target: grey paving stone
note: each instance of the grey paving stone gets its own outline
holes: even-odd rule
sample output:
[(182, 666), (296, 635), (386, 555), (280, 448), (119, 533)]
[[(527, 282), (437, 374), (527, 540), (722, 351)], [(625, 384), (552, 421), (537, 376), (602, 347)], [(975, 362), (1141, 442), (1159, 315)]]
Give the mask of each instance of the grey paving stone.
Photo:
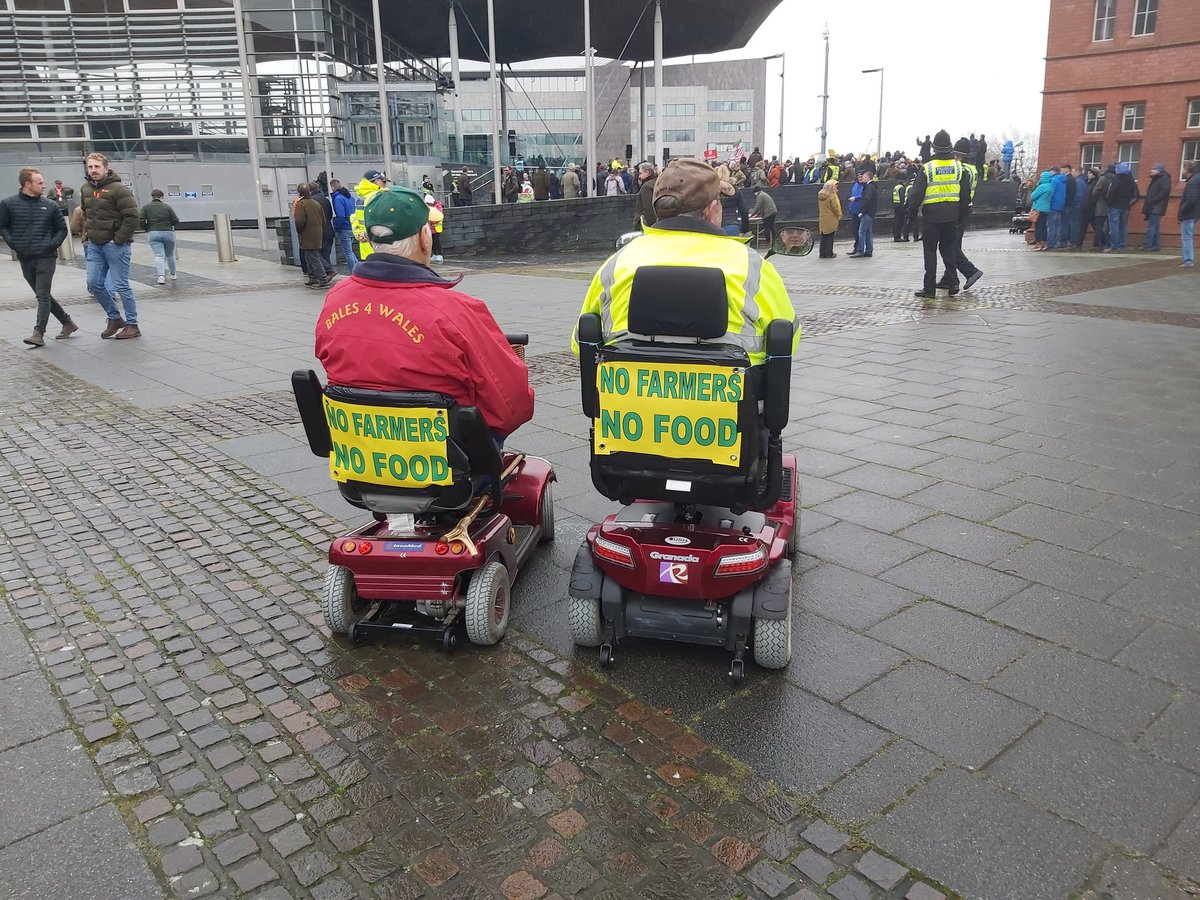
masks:
[(1132, 580), (1137, 574), (1136, 570), (1095, 556), (1038, 541), (1034, 541), (993, 562), (994, 568), (1037, 582), (1052, 586), (1085, 598), (1102, 601)]
[(813, 883), (817, 885), (823, 884), (837, 868), (836, 864), (824, 856), (814, 850), (806, 849), (795, 858), (792, 863), (799, 871)]
[(924, 602), (905, 610), (873, 627), (868, 633), (872, 637), (899, 648), (916, 657), (932, 663), (972, 681), (981, 682), (1009, 663), (1033, 644), (1028, 639), (969, 614), (934, 602)]
[(941, 773), (865, 832), (868, 840), (963, 895), (982, 900), (1060, 900), (1082, 885), (1087, 875), (1108, 850), (1109, 843), (1074, 824), (1034, 807), (986, 780), (953, 767)]
[(884, 857), (872, 850), (868, 852), (854, 865), (858, 872), (877, 885), (885, 890), (889, 890), (899, 884), (908, 874), (908, 870), (903, 866), (890, 859)]
[[(1041, 804), (1135, 850), (1147, 852), (1167, 836), (1200, 796), (1200, 777), (1057, 718), (1049, 717), (992, 764), (989, 775)], [(1128, 802), (1134, 796), (1138, 803)]]
[(1024, 539), (1011, 533), (944, 514), (935, 514), (899, 532), (897, 536), (903, 539), (957, 558), (980, 564), (986, 564), (1009, 553), (1024, 543)]
[(41, 673), (30, 671), (6, 678), (0, 691), (0, 722), (5, 723), (0, 733), (0, 751), (43, 737), (67, 727), (67, 722), (58, 703), (51, 694)]
[(1120, 531), (1121, 527), (1113, 523), (1085, 517), (1030, 503), (998, 517), (991, 524), (1013, 532), (1079, 551), (1088, 550)]
[[(44, 900), (49, 897), (69, 897), (75, 900), (161, 900), (162, 890), (130, 836), (128, 829), (116, 809), (106, 804), (0, 848), (0, 891), (7, 900)], [(70, 849), (71, 865), (62, 865), (66, 847)], [(29, 872), (37, 872), (37, 878), (28, 877)]]
[(944, 457), (931, 463), (922, 466), (916, 471), (924, 476), (932, 478), (930, 482), (944, 480), (983, 490), (994, 490), (1018, 476), (1014, 472), (1006, 470), (997, 465), (980, 463), (975, 461), (951, 457)]
[(1149, 625), (1149, 620), (1137, 614), (1105, 604), (1074, 596), (1044, 585), (1032, 585), (987, 612), (988, 618), (1027, 633), (1103, 659), (1109, 659), (1130, 642)]
[(931, 514), (927, 508), (870, 492), (859, 490), (815, 507), (813, 511), (841, 520), (889, 534), (917, 522)]
[(1172, 690), (1169, 686), (1131, 671), (1074, 652), (1042, 644), (987, 683), (990, 688), (1036, 708), (1117, 740), (1132, 741), (1171, 700)]
[(993, 692), (919, 662), (911, 662), (845, 700), (844, 707), (942, 756), (977, 768), (984, 764), (1037, 720), (1038, 714), (1032, 709)]
[(997, 493), (1030, 502), (1037, 503), (1057, 510), (1081, 515), (1101, 506), (1112, 497), (1100, 492), (1034, 475), (1030, 475), (1007, 483), (996, 488)]
[(1156, 861), (1181, 874), (1200, 883), (1200, 804), (1198, 804), (1174, 830), (1164, 845), (1154, 856)]
[(1200, 691), (1200, 631), (1189, 629), (1166, 623), (1155, 623), (1130, 643), (1115, 659), (1119, 663), (1158, 677), (1168, 682)]
[(1023, 588), (1028, 584), (1023, 580), (983, 566), (933, 551), (929, 551), (882, 574), (881, 579), (908, 589), (918, 594), (970, 612), (983, 613)]
[(829, 894), (838, 900), (871, 900), (871, 889), (861, 878), (853, 874), (847, 874), (827, 888)]
[(855, 525), (846, 523), (839, 523), (805, 538), (803, 549), (805, 553), (820, 559), (869, 575), (876, 575), (919, 554), (923, 550), (920, 546)]
[[(739, 697), (738, 703), (705, 712), (694, 728), (703, 739), (723, 747), (749, 764), (763, 777), (773, 778), (787, 790), (802, 794), (819, 789), (880, 748), (886, 740), (885, 733), (860, 719), (781, 680), (766, 680), (747, 696)], [(745, 728), (746, 721), (760, 721), (779, 738), (769, 743), (761, 740), (761, 731)]]
[(11, 843), (105, 802), (107, 795), (86, 754), (81, 751), (72, 733), (64, 731), (41, 738), (0, 753), (0, 845)]
[(1107, 599), (1106, 603), (1155, 619), (1200, 630), (1200, 605), (1195, 602), (1195, 579), (1172, 578), (1149, 572), (1142, 572), (1137, 578)]
[(783, 674), (788, 680), (826, 700), (839, 701), (905, 660), (904, 655), (868, 637), (863, 636), (802, 610), (795, 617), (793, 624), (793, 659)]
[(1131, 859), (1125, 856), (1115, 855), (1106, 860), (1092, 884), (1094, 890), (1102, 898), (1145, 898), (1149, 900), (1192, 900), (1196, 895), (1194, 890), (1187, 891), (1177, 883), (1169, 879), (1165, 872), (1148, 860), (1142, 859)]
[(898, 740), (862, 764), (820, 795), (818, 807), (844, 822), (852, 822), (865, 819), (878, 813), (896, 801), (936, 769), (941, 761), (937, 755), (905, 740)]
[(35, 671), (37, 667), (36, 661), (33, 654), (16, 625), (0, 623), (0, 681), (16, 674)]
[(849, 842), (849, 836), (831, 825), (821, 820), (817, 820), (808, 826), (801, 834), (802, 838), (827, 854), (833, 854), (845, 847)]
[(1200, 695), (1185, 693), (1175, 699), (1167, 709), (1154, 722), (1137, 741), (1139, 748), (1161, 758), (1195, 771), (1200, 771)]
[(905, 501), (972, 521), (982, 523), (1011, 510), (1019, 505), (1019, 501), (994, 492), (981, 490), (947, 481), (938, 483), (907, 496)]
[(799, 605), (828, 619), (855, 629), (867, 628), (901, 608), (916, 601), (919, 595), (891, 584), (827, 562), (804, 574), (797, 585)]
[(935, 482), (935, 478), (889, 466), (867, 463), (844, 472), (828, 474), (833, 481), (856, 488), (895, 498), (902, 498), (916, 491), (930, 486)]

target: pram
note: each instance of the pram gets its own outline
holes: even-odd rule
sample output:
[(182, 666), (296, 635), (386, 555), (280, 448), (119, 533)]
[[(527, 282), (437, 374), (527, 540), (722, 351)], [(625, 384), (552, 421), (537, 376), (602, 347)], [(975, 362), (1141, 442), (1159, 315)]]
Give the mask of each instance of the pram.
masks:
[(1034, 223), (1029, 216), (1032, 207), (1021, 203), (1017, 203), (1014, 208), (1015, 214), (1012, 218), (1010, 228), (1010, 234), (1024, 232), (1033, 227)]

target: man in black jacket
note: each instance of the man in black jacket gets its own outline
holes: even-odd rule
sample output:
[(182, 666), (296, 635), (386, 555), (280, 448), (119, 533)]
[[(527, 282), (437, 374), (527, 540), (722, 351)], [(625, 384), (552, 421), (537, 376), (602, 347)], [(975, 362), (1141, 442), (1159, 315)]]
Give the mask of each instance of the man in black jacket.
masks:
[(923, 239), (925, 270), (923, 288), (914, 292), (916, 296), (926, 299), (936, 299), (937, 261), (939, 253), (949, 275), (955, 273), (949, 287), (957, 289), (956, 265), (958, 245), (958, 222), (962, 208), (970, 203), (970, 181), (966, 169), (954, 157), (954, 151), (949, 134), (942, 129), (935, 136), (932, 148), (933, 158), (919, 168), (915, 184), (908, 200), (910, 207), (920, 209), (924, 219)]
[(0, 201), (0, 235), (18, 257), (24, 277), (34, 291), (38, 302), (36, 323), (32, 335), (23, 341), (34, 347), (44, 347), (44, 335), (51, 312), (63, 327), (57, 338), (66, 338), (79, 329), (50, 293), (56, 266), (58, 248), (67, 237), (66, 222), (56, 202), (42, 196), (45, 189), (44, 178), (36, 168), (22, 168), (18, 175), (20, 190), (17, 194)]
[(877, 187), (874, 177), (874, 169), (868, 165), (858, 172), (856, 178), (863, 186), (856, 214), (857, 243), (862, 252), (852, 252), (847, 255), (851, 258), (867, 258), (873, 256), (873, 220), (877, 212)]
[(1151, 170), (1151, 176), (1143, 202), (1142, 214), (1146, 222), (1146, 231), (1141, 250), (1157, 253), (1161, 248), (1160, 239), (1160, 223), (1166, 210), (1170, 192), (1170, 178), (1163, 163), (1155, 163)]

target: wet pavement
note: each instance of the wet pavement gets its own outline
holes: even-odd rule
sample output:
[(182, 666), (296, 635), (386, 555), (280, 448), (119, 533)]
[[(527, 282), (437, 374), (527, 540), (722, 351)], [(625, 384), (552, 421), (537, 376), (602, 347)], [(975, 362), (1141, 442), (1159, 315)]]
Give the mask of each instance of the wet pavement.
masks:
[[(558, 541), (538, 552), (514, 588), (514, 627), (499, 647), (441, 650), (403, 640), (355, 648), (327, 633), (317, 605), (328, 539), (356, 518), (303, 443), (286, 376), (312, 364), (311, 333), (321, 296), (287, 285), (300, 275), (251, 255), (229, 265), (186, 245), (178, 284), (139, 288), (143, 339), (102, 343), (99, 307), (73, 303), (81, 334), (32, 352), (20, 345), (32, 314), (14, 265), (2, 260), (0, 464), (0, 889), (5, 896), (488, 897), (982, 897), (1186, 898), (1200, 879), (1200, 517), (1198, 281), (1168, 257), (1026, 253), (1005, 233), (974, 234), (971, 255), (987, 277), (961, 298), (914, 303), (920, 248), (879, 242), (873, 260), (782, 259), (778, 265), (805, 323), (785, 444), (800, 460), (803, 507), (792, 664), (779, 674), (751, 668), (741, 689), (725, 682), (725, 653), (630, 640), (610, 671), (568, 641), (563, 607), (569, 566), (587, 524), (614, 508), (592, 490), (574, 364), (562, 349), (596, 258), (488, 260), (458, 267), (507, 330), (528, 330), (538, 414), (509, 441), (556, 465)], [(80, 272), (59, 272), (62, 298), (80, 297)]]

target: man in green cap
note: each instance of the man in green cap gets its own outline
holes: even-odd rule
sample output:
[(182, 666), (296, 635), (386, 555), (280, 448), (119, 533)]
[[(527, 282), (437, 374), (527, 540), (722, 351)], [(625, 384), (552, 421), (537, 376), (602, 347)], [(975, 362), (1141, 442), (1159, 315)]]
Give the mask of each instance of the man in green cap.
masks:
[(476, 406), (496, 437), (501, 440), (533, 416), (533, 395), (525, 365), (517, 357), (484, 303), (455, 289), (462, 278), (445, 279), (429, 268), (432, 254), (431, 210), (420, 193), (395, 185), (374, 197), (364, 211), (364, 226), (373, 252), (354, 268), (353, 274), (330, 289), (315, 328), (317, 358), (323, 363), (330, 384), (381, 390), (431, 391), (450, 395), (462, 406)]

